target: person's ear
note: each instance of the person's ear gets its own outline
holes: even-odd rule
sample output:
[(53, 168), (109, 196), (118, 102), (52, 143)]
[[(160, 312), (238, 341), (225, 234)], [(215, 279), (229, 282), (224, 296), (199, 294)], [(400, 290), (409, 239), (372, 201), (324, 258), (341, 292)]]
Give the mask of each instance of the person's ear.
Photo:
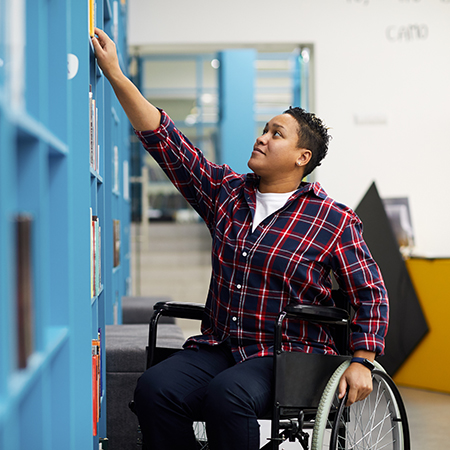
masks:
[(310, 161), (312, 156), (312, 152), (310, 150), (306, 149), (300, 149), (300, 153), (296, 161), (296, 165), (300, 167), (303, 166), (303, 167), (307, 165)]

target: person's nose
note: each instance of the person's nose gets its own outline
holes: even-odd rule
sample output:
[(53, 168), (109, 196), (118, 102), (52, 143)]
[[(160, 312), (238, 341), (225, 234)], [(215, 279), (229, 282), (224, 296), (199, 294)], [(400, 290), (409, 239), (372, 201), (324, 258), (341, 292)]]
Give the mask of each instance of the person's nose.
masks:
[(265, 145), (267, 143), (268, 133), (263, 133), (262, 135), (258, 136), (257, 140), (256, 138), (256, 143), (258, 144)]

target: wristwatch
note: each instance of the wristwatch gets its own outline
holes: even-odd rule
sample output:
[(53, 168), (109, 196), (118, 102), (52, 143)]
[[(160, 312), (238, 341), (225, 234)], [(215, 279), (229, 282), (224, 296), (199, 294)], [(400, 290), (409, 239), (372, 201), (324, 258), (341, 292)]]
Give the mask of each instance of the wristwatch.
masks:
[(375, 365), (369, 360), (365, 358), (359, 357), (353, 357), (350, 362), (353, 363), (359, 363), (363, 365), (367, 368), (372, 372), (375, 368)]

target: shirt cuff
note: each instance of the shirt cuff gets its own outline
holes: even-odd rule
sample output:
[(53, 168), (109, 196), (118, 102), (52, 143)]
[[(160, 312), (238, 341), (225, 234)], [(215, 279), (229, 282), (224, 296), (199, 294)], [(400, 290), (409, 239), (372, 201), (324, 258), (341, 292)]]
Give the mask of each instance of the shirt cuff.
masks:
[(350, 349), (352, 353), (359, 350), (364, 350), (368, 351), (373, 352), (380, 356), (384, 354), (385, 340), (381, 336), (372, 334), (360, 333), (357, 332), (350, 335)]
[(152, 130), (140, 131), (134, 130), (135, 133), (141, 141), (146, 147), (151, 147), (168, 138), (169, 134), (173, 131), (174, 126), (173, 122), (164, 110), (158, 108), (161, 114), (161, 118), (160, 125), (156, 130)]

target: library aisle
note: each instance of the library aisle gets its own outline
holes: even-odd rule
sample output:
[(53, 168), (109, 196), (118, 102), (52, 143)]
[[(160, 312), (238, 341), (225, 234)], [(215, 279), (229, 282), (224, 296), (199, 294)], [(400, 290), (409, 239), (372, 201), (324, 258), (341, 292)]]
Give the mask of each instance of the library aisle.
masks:
[[(151, 296), (169, 296), (175, 301), (204, 302), (209, 283), (210, 265), (210, 239), (208, 230), (203, 223), (154, 223), (143, 226), (132, 226), (132, 259), (133, 289), (134, 295)], [(443, 450), (449, 448), (450, 432), (448, 425), (450, 421), (450, 395), (434, 392), (406, 388), (399, 386), (407, 409), (411, 432), (411, 450)], [(186, 337), (198, 332), (198, 327), (192, 325), (191, 321), (180, 321), (179, 323)], [(299, 449), (298, 444), (287, 444), (282, 446), (287, 450)], [(270, 430), (268, 423), (261, 423), (262, 435)], [(138, 270), (138, 256), (140, 263), (140, 274)], [(140, 292), (135, 291), (139, 282)], [(136, 246), (139, 238), (140, 245)]]

